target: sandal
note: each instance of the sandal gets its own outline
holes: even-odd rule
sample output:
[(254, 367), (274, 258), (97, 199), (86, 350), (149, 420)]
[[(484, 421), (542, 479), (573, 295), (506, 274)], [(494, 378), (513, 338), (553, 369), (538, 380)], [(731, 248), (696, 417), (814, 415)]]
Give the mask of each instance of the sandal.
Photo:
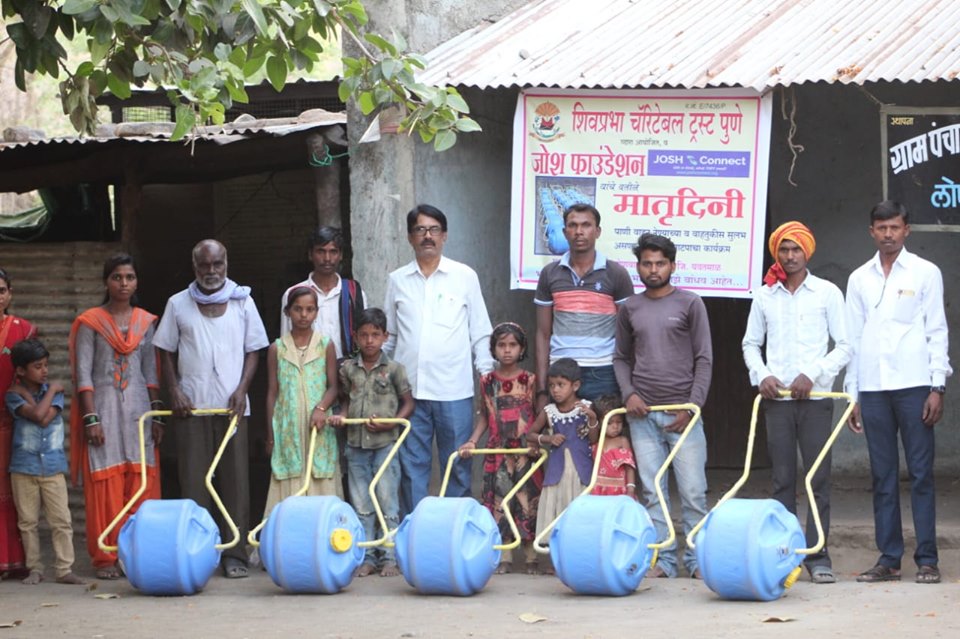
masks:
[(97, 569), (95, 575), (97, 579), (104, 580), (118, 580), (121, 576), (120, 571), (116, 565), (109, 566), (105, 566)]
[(878, 564), (857, 576), (856, 582), (870, 583), (893, 581), (899, 581), (901, 577), (899, 569)]
[(940, 583), (941, 577), (938, 567), (934, 565), (920, 565), (915, 577), (915, 582), (919, 584), (933, 584)]
[(236, 558), (231, 557), (229, 558), (225, 558), (222, 563), (222, 568), (224, 576), (229, 579), (247, 578), (249, 574), (248, 567), (242, 561)]
[(819, 584), (830, 584), (836, 582), (836, 578), (830, 566), (818, 565), (812, 567), (810, 570), (810, 579), (812, 583)]

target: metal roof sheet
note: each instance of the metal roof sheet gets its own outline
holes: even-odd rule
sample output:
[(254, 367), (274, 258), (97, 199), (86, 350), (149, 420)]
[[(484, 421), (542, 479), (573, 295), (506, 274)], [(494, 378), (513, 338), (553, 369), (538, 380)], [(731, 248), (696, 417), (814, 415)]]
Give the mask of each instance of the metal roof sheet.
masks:
[(862, 84), (879, 81), (954, 80), (960, 71), (960, 3), (955, 0), (590, 0), (537, 0), (522, 7), (498, 21), (472, 28), (426, 54), (430, 65), (419, 77), (423, 82), (489, 88), (519, 86), (574, 88), (751, 87), (759, 91), (776, 86), (818, 81)]

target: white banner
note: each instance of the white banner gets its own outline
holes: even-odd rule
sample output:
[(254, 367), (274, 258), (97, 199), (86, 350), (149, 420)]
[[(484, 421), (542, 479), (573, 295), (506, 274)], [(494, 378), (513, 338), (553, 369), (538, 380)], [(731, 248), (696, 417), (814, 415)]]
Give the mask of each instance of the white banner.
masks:
[(620, 262), (632, 273), (637, 291), (642, 289), (631, 250), (641, 233), (652, 232), (672, 238), (678, 250), (674, 284), (705, 296), (746, 298), (761, 284), (772, 99), (749, 89), (642, 91), (531, 89), (521, 92), (515, 114), (511, 230), (511, 288), (535, 289), (541, 268), (567, 251), (562, 218), (563, 210), (578, 201), (594, 205), (600, 212), (602, 233), (596, 248), (606, 257)]

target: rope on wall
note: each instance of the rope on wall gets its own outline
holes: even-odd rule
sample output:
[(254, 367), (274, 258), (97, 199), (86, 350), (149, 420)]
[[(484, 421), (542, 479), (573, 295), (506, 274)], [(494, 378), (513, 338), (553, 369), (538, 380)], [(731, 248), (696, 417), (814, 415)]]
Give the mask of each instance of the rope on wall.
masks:
[(806, 150), (804, 146), (795, 142), (794, 137), (797, 131), (796, 116), (798, 101), (796, 97), (794, 87), (791, 86), (787, 89), (781, 89), (780, 94), (781, 115), (783, 120), (789, 120), (789, 125), (786, 140), (789, 149), (792, 155), (792, 158), (788, 175), (788, 183), (795, 187), (799, 185), (793, 179), (793, 175), (798, 155)]

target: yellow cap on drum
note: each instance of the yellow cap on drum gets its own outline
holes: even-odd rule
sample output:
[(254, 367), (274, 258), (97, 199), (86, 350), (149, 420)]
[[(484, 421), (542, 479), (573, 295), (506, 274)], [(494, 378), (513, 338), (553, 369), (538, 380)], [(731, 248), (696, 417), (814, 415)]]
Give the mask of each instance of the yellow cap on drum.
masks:
[(784, 580), (783, 584), (784, 588), (789, 589), (795, 584), (802, 572), (802, 568), (798, 565)]
[(335, 552), (342, 553), (348, 551), (352, 546), (353, 541), (351, 533), (347, 530), (342, 528), (337, 528), (332, 531), (330, 538), (330, 545)]

